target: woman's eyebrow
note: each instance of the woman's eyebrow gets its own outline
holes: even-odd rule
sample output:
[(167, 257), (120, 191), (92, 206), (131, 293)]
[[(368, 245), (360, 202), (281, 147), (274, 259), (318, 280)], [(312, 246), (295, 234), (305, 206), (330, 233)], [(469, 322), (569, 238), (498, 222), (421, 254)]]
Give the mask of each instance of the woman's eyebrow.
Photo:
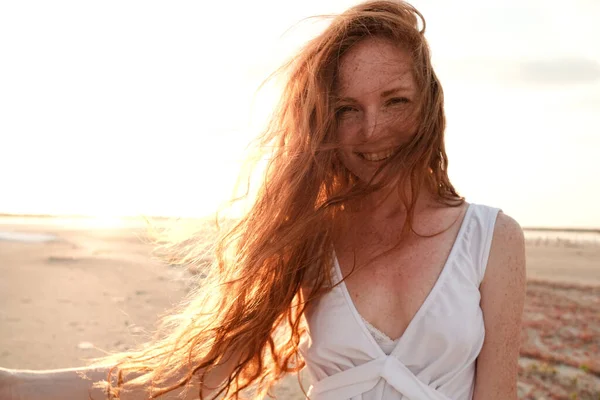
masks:
[(335, 96), (333, 97), (333, 101), (335, 104), (342, 103), (356, 103), (356, 101), (354, 98), (348, 97), (339, 97)]
[[(384, 91), (381, 93), (381, 97), (384, 98), (394, 94), (405, 92), (407, 92), (411, 90), (411, 88), (407, 86), (398, 86)], [(353, 103), (357, 102), (355, 98), (349, 97), (332, 96), (334, 103)]]
[(399, 86), (401, 87), (397, 87), (386, 90), (381, 93), (381, 96), (382, 98), (387, 97), (393, 94), (397, 94), (397, 93), (410, 91), (410, 88), (405, 86)]

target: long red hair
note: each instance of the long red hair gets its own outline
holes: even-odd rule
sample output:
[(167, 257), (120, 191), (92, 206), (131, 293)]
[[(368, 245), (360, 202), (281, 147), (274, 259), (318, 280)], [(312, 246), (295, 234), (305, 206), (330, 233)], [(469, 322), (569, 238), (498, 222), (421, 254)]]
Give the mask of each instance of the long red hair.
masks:
[[(349, 201), (377, 190), (377, 185), (360, 182), (348, 172), (339, 161), (336, 150), (336, 119), (333, 107), (334, 87), (341, 57), (355, 44), (368, 37), (384, 38), (408, 50), (412, 57), (414, 74), (419, 89), (418, 110), (418, 129), (411, 142), (401, 148), (380, 170), (385, 182), (401, 188), (410, 185), (411, 193), (401, 192), (408, 214), (406, 229), (412, 229), (412, 216), (418, 190), (423, 185), (439, 200), (450, 205), (461, 204), (461, 199), (449, 181), (444, 140), (445, 123), (442, 88), (432, 68), (428, 46), (424, 37), (425, 21), (415, 8), (403, 1), (370, 1), (356, 6), (333, 18), (328, 28), (310, 42), (283, 68), (287, 80), (280, 103), (261, 139), (261, 147), (270, 149), (271, 154), (261, 186), (250, 210), (221, 237), (215, 248), (214, 259), (202, 284), (187, 297), (185, 303), (163, 320), (162, 335), (136, 352), (115, 355), (102, 360), (116, 363), (108, 380), (117, 375), (117, 382), (107, 384), (111, 395), (116, 397), (123, 386), (137, 384), (151, 387), (150, 398), (187, 386), (194, 378), (203, 381), (207, 373), (233, 353), (240, 357), (228, 379), (215, 391), (215, 396), (225, 394), (225, 399), (238, 399), (244, 389), (252, 387), (257, 398), (262, 397), (284, 374), (302, 369), (303, 362), (298, 352), (299, 343), (305, 332), (302, 321), (306, 305), (327, 290), (331, 283), (332, 227), (336, 217)], [(186, 247), (185, 262), (190, 263), (202, 262), (201, 245)], [(137, 376), (128, 383), (127, 376)]]

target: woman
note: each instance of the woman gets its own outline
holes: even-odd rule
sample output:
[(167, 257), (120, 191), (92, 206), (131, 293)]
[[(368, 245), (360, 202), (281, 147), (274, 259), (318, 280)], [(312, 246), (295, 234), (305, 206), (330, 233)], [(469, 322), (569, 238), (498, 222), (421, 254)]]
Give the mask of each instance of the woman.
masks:
[[(432, 68), (421, 15), (410, 5), (396, 1), (376, 1), (361, 4), (336, 17), (328, 28), (304, 48), (289, 65), (289, 78), (278, 110), (263, 139), (274, 150), (260, 192), (251, 210), (218, 244), (215, 264), (206, 282), (188, 300), (183, 309), (165, 320), (163, 335), (138, 352), (104, 358), (101, 365), (86, 370), (92, 381), (81, 380), (76, 370), (30, 372), (14, 371), (2, 378), (26, 398), (84, 398), (92, 382), (108, 375), (107, 392), (124, 400), (153, 397), (174, 398), (181, 388), (188, 388), (187, 398), (211, 398), (221, 393), (236, 399), (243, 389), (254, 386), (256, 399), (263, 396), (271, 385), (288, 373), (306, 366), (314, 382), (308, 392), (310, 399), (515, 399), (520, 320), (524, 298), (524, 240), (519, 224), (496, 208), (466, 203), (449, 182), (444, 144), (444, 120), (442, 88)], [(105, 397), (98, 388), (90, 392), (95, 399)]]

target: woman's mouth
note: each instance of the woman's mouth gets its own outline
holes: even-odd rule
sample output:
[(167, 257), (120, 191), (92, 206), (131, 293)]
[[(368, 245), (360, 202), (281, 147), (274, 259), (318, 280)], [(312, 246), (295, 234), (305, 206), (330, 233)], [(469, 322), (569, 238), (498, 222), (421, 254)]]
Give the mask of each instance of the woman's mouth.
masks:
[(396, 149), (390, 149), (386, 151), (366, 153), (358, 152), (354, 153), (356, 154), (363, 159), (367, 161), (374, 162), (378, 162), (383, 161), (390, 157), (390, 156), (394, 154), (395, 150)]

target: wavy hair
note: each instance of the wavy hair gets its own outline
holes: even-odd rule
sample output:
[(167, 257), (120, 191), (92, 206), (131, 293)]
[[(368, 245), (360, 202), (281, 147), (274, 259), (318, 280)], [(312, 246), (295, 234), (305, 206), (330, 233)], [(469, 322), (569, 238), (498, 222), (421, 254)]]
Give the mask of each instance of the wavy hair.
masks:
[[(398, 188), (408, 212), (404, 230), (411, 231), (416, 197), (423, 184), (436, 199), (449, 205), (460, 205), (463, 200), (450, 183), (447, 172), (448, 162), (444, 146), (445, 121), (442, 88), (432, 68), (428, 45), (424, 37), (425, 20), (414, 7), (402, 1), (368, 1), (332, 18), (330, 25), (319, 35), (306, 44), (281, 70), (287, 78), (278, 107), (260, 139), (260, 147), (270, 149), (270, 156), (260, 188), (251, 208), (219, 240), (214, 250), (214, 259), (204, 280), (171, 315), (163, 318), (162, 334), (137, 351), (103, 358), (114, 363), (105, 384), (109, 397), (118, 398), (120, 391), (128, 386), (142, 385), (148, 387), (150, 399), (189, 386), (193, 380), (208, 385), (207, 376), (218, 366), (232, 361), (231, 373), (210, 396), (238, 400), (249, 387), (257, 398), (265, 395), (273, 385), (286, 374), (301, 369), (304, 363), (298, 351), (301, 339), (306, 333), (303, 317), (306, 305), (330, 289), (333, 247), (332, 230), (337, 218), (349, 202), (377, 190), (381, 184), (360, 181), (345, 169), (337, 156), (336, 119), (334, 105), (336, 79), (341, 59), (351, 47), (369, 37), (384, 38), (409, 51), (418, 88), (418, 129), (411, 141), (399, 149), (378, 171), (386, 184)], [(202, 257), (199, 244), (191, 244), (181, 258), (188, 264), (200, 263)], [(410, 193), (400, 189), (411, 187)]]

